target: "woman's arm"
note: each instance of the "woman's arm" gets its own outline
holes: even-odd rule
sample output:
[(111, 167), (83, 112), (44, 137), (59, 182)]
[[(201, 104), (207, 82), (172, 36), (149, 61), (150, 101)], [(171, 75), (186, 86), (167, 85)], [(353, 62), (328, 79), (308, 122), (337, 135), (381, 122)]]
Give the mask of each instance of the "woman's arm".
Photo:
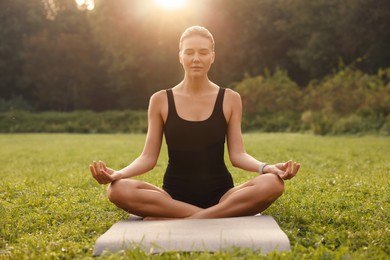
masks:
[(151, 96), (148, 111), (148, 128), (144, 148), (140, 156), (127, 166), (119, 171), (115, 171), (109, 168), (107, 168), (103, 162), (94, 162), (90, 167), (93, 176), (98, 182), (102, 184), (111, 182), (123, 178), (127, 178), (137, 176), (147, 172), (153, 169), (157, 162), (161, 147), (163, 134), (163, 125), (164, 123), (162, 113), (163, 110), (167, 104), (165, 91), (160, 91)]
[(241, 129), (242, 111), (242, 104), (240, 95), (236, 92), (229, 89), (226, 89), (225, 99), (224, 104), (224, 110), (228, 125), (227, 134), (227, 141), (229, 156), (231, 162), (233, 166), (240, 168), (244, 170), (254, 172), (258, 172), (261, 162), (257, 160), (251, 156), (246, 152), (244, 147)]
[(232, 165), (247, 171), (263, 173), (273, 173), (278, 175), (283, 179), (289, 179), (295, 176), (300, 167), (300, 164), (295, 162), (290, 161), (283, 163), (279, 163), (272, 165), (264, 165), (264, 163), (257, 160), (247, 153), (244, 147), (241, 129), (242, 111), (242, 104), (240, 95), (238, 93), (231, 90), (227, 90), (225, 95), (224, 110), (225, 116), (227, 119), (228, 124), (227, 137), (227, 142), (229, 155)]

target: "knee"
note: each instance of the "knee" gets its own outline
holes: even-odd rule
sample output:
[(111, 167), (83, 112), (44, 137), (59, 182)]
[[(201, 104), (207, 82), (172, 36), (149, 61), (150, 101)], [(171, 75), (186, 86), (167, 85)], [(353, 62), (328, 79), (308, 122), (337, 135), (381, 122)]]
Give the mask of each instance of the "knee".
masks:
[(276, 197), (277, 198), (281, 196), (283, 194), (284, 190), (284, 181), (278, 176), (274, 174), (269, 174), (272, 175), (272, 184), (274, 188), (274, 194)]
[(108, 188), (107, 192), (107, 196), (108, 198), (112, 203), (116, 204), (122, 201), (125, 196), (126, 191), (130, 188), (131, 188), (131, 183), (130, 181), (121, 179), (122, 180), (119, 180), (112, 182)]
[(117, 184), (122, 180), (119, 180), (112, 182), (109, 186), (107, 190), (107, 196), (110, 201), (114, 203), (118, 198), (119, 196), (120, 191), (119, 186), (121, 185)]
[(283, 194), (284, 190), (284, 181), (278, 176), (274, 174), (266, 174), (262, 176), (263, 178), (262, 182), (263, 180), (265, 183), (266, 189), (268, 192), (270, 200), (275, 200), (281, 196)]

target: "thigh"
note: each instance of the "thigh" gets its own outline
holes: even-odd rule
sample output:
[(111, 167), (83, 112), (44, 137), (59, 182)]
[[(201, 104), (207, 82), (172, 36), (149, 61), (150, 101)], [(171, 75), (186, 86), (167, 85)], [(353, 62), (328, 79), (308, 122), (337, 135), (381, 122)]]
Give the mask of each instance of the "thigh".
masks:
[(109, 192), (114, 190), (118, 191), (119, 190), (122, 192), (127, 192), (132, 193), (132, 190), (133, 191), (135, 190), (133, 189), (154, 191), (162, 194), (163, 195), (171, 197), (167, 192), (160, 188), (147, 182), (138, 180), (130, 179), (121, 179), (111, 183), (109, 187)]
[(274, 174), (265, 174), (257, 176), (256, 177), (250, 180), (232, 188), (225, 193), (221, 198), (219, 202), (219, 203), (223, 201), (228, 198), (228, 197), (234, 193), (238, 192), (248, 187), (254, 186), (260, 183), (275, 182), (273, 181), (279, 182), (283, 182), (283, 180), (281, 178)]

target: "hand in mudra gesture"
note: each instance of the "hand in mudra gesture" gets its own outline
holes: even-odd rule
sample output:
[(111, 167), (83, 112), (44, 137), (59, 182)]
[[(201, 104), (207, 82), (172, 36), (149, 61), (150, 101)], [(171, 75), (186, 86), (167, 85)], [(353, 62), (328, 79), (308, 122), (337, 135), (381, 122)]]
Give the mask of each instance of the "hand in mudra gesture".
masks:
[(110, 168), (106, 167), (105, 163), (101, 161), (97, 162), (93, 160), (93, 164), (89, 165), (89, 168), (91, 172), (93, 177), (97, 182), (101, 184), (105, 184), (110, 183), (121, 178), (121, 173), (114, 170)]
[(277, 175), (284, 180), (287, 180), (292, 178), (296, 175), (299, 170), (300, 166), (301, 166), (300, 163), (294, 162), (292, 160), (288, 160), (290, 161), (283, 163), (279, 163), (272, 165), (267, 165), (264, 170), (265, 173), (272, 173)]

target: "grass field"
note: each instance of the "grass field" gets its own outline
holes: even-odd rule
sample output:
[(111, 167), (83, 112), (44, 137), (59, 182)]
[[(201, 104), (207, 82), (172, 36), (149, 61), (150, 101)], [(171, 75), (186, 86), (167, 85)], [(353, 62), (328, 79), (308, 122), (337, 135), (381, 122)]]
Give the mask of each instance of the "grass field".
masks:
[[(302, 163), (301, 171), (297, 177), (287, 182), (285, 194), (264, 213), (273, 216), (290, 239), (292, 252), (278, 253), (274, 252), (266, 255), (239, 249), (229, 253), (167, 253), (155, 255), (147, 255), (137, 250), (113, 255), (108, 254), (102, 257), (110, 259), (123, 258), (137, 259), (141, 258), (186, 259), (245, 259), (340, 259), (390, 259), (390, 138), (380, 137), (324, 137), (295, 134), (245, 134), (246, 150), (259, 159), (270, 163), (294, 159)], [(95, 240), (117, 221), (127, 218), (126, 214), (109, 203), (105, 196), (106, 186), (97, 184), (88, 173), (88, 164), (95, 159), (102, 159), (112, 168), (121, 168), (137, 157), (143, 148), (144, 135), (82, 135), (60, 134), (7, 134), (0, 137), (0, 259), (49, 259), (91, 258)], [(144, 180), (160, 185), (167, 158), (165, 147), (163, 147), (158, 165), (153, 171), (143, 176)], [(236, 183), (242, 182), (256, 175), (232, 168), (229, 164)]]

